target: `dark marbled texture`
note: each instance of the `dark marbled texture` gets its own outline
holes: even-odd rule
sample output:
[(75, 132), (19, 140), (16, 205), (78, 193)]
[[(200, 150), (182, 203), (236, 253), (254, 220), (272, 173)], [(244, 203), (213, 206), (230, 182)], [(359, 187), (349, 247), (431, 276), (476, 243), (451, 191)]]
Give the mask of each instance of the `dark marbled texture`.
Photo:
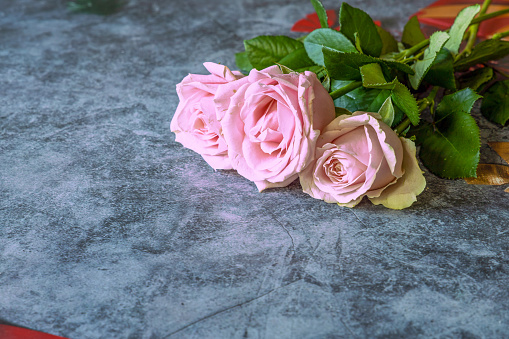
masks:
[[(364, 201), (353, 210), (315, 200), (301, 192), (299, 184), (258, 194), (254, 185), (232, 171), (212, 171), (198, 155), (176, 143), (168, 126), (178, 103), (175, 86), (187, 73), (205, 73), (202, 61), (222, 62), (234, 68), (234, 53), (242, 49), (242, 40), (263, 34), (288, 34), (292, 23), (313, 10), (307, 0), (130, 1), (120, 13), (108, 17), (68, 13), (64, 1), (0, 1), (0, 320), (71, 338), (504, 338), (509, 331), (509, 195), (503, 187), (467, 185), (463, 180), (443, 181), (426, 172), (427, 188), (411, 208), (401, 211), (389, 210)], [(353, 1), (395, 32), (401, 29), (408, 16), (432, 0), (386, 1)], [(509, 141), (507, 128), (499, 128), (475, 113), (481, 127), (482, 141)], [(496, 153), (483, 145), (482, 161), (503, 163)], [(325, 1), (326, 8), (338, 8), (340, 3)]]

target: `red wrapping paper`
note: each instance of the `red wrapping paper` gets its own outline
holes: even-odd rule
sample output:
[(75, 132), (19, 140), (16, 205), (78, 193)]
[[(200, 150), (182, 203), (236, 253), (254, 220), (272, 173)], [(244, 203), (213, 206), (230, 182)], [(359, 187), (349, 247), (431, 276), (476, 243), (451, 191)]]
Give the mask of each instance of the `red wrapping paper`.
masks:
[[(475, 4), (482, 4), (484, 1), (476, 0), (439, 0), (415, 13), (420, 23), (434, 27), (441, 30), (447, 29), (452, 25), (457, 14), (465, 7)], [(509, 30), (509, 14), (490, 19), (479, 24), (478, 37), (482, 39), (490, 38), (497, 33)], [(488, 8), (487, 13), (493, 12), (509, 8), (509, 0), (493, 0)]]
[(68, 339), (63, 337), (62, 337), (41, 332), (24, 328), (8, 325), (0, 324), (0, 338), (3, 339)]

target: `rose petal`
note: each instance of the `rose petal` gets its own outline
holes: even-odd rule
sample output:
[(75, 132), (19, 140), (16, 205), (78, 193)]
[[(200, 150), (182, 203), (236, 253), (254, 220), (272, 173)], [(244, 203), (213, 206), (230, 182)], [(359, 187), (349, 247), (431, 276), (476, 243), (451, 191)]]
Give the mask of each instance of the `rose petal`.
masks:
[(228, 147), (228, 154), (233, 167), (243, 176), (255, 182), (260, 191), (269, 187), (283, 187), (296, 179), (298, 175), (314, 158), (316, 141), (321, 131), (313, 124), (315, 92), (319, 92), (320, 96), (329, 100), (320, 107), (329, 110), (315, 113), (326, 117), (322, 120), (331, 121), (334, 117), (334, 108), (332, 100), (314, 74), (306, 76), (297, 73), (283, 74), (277, 65), (260, 71), (253, 69), (247, 77), (219, 86), (214, 99), (216, 105), (217, 119), (221, 122), (222, 132)]
[(388, 208), (395, 209), (403, 209), (412, 205), (416, 200), (416, 196), (420, 194), (424, 189), (426, 185), (426, 182), (417, 162), (415, 144), (411, 140), (404, 138), (400, 138), (403, 148), (403, 163), (404, 175), (398, 179), (396, 183), (387, 187), (380, 195), (379, 197), (373, 198), (368, 198), (376, 205), (381, 204)]
[(396, 134), (392, 131), (390, 127), (381, 121), (371, 117), (370, 124), (374, 129), (377, 134), (381, 148), (382, 148), (385, 158), (393, 175), (396, 177), (400, 177), (404, 174), (401, 169), (401, 165), (403, 157), (403, 151), (401, 143)]
[(268, 180), (256, 181), (254, 182), (256, 186), (260, 193), (261, 192), (265, 190), (265, 189), (274, 188), (286, 187), (298, 178), (298, 177), (297, 173), (284, 180), (280, 182), (275, 182), (275, 183), (267, 181)]
[(229, 68), (223, 65), (218, 64), (210, 62), (206, 62), (202, 64), (205, 66), (205, 67), (210, 73), (222, 78), (229, 82), (236, 80), (240, 77), (241, 77), (241, 73), (240, 76), (237, 72), (237, 75), (231, 72)]
[[(335, 117), (334, 103), (331, 97), (327, 91), (317, 90), (312, 91), (313, 96), (308, 96), (307, 100), (309, 105), (312, 109), (307, 110), (312, 113), (312, 120), (314, 129), (319, 130), (323, 130)], [(306, 71), (301, 78), (305, 76), (310, 83), (311, 88), (318, 88), (322, 85), (316, 76), (316, 74), (312, 72)]]

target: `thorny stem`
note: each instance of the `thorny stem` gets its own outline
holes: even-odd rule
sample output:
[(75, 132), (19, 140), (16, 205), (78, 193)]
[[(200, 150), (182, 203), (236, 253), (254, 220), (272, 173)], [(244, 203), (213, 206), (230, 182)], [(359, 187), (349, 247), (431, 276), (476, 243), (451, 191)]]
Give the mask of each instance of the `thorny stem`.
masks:
[(334, 100), (340, 97), (345, 94), (350, 92), (359, 87), (363, 84), (362, 83), (361, 81), (355, 81), (351, 83), (334, 91), (330, 93), (330, 95), (332, 98)]

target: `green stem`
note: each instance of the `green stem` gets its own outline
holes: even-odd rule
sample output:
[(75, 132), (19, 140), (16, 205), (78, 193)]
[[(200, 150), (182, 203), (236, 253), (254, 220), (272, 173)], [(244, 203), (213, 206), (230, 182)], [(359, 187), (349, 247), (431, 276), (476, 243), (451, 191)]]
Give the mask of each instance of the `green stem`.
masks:
[(327, 69), (323, 68), (321, 69), (317, 72), (316, 73), (318, 78), (321, 78), (326, 76), (327, 74), (326, 70)]
[[(439, 86), (434, 86), (430, 93), (426, 99), (426, 100), (430, 106), (430, 111), (433, 119), (434, 121), (435, 115), (435, 98), (437, 93), (439, 89)], [(420, 112), (422, 112), (421, 110)], [(423, 109), (424, 111), (424, 108)]]
[(417, 60), (423, 56), (425, 51), (424, 50), (420, 52), (414, 56), (410, 58), (404, 59), (403, 62), (407, 63), (411, 62), (415, 60)]
[(509, 31), (507, 31), (503, 32), (497, 33), (492, 36), (492, 39), (497, 40), (501, 39), (507, 36), (509, 36)]
[[(421, 49), (428, 46), (429, 44), (429, 39), (427, 39), (422, 41), (416, 45), (408, 49), (401, 52), (396, 58), (396, 60), (400, 60), (406, 58), (406, 57), (415, 53)], [(509, 14), (509, 9), (505, 9), (482, 15), (475, 18), (471, 21), (470, 25), (474, 25), (486, 20), (499, 16), (506, 14)], [(445, 31), (448, 32), (448, 30)]]
[(501, 10), (497, 11), (474, 18), (471, 22), (470, 25), (477, 24), (483, 21), (488, 20), (495, 17), (509, 13), (509, 9), (503, 9), (505, 10)]
[[(474, 46), (477, 39), (477, 35), (479, 27), (479, 23), (475, 24), (473, 24), (469, 29), (468, 33), (469, 33), (468, 41), (464, 49), (461, 53), (457, 55), (456, 59), (462, 58), (461, 57), (465, 54), (470, 54), (471, 51)], [(485, 0), (483, 3), (481, 8), (479, 12), (479, 16), (483, 16), (486, 12), (488, 8), (491, 3), (491, 0)]]
[(396, 134), (400, 135), (400, 134), (407, 129), (410, 124), (411, 123), (409, 118), (405, 118), (395, 129)]
[(403, 51), (400, 55), (398, 55), (396, 59), (403, 59), (410, 55), (412, 55), (420, 50), (425, 47), (429, 45), (429, 39), (425, 39), (427, 40), (424, 40), (419, 43), (408, 49)]
[(361, 86), (363, 82), (359, 81), (355, 81), (351, 83), (334, 91), (330, 93), (330, 95), (332, 98), (334, 100), (348, 93)]

